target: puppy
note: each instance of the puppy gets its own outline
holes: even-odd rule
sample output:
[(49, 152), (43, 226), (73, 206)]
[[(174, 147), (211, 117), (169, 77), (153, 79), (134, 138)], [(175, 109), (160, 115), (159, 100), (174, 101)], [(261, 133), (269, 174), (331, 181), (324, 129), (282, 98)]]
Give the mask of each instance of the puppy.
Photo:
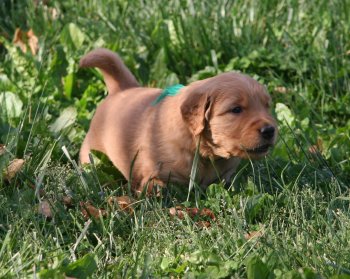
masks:
[(135, 192), (141, 192), (146, 185), (149, 193), (154, 184), (162, 186), (170, 181), (185, 184), (189, 182), (194, 156), (198, 146), (199, 154), (198, 181), (204, 188), (218, 179), (229, 180), (242, 158), (257, 159), (266, 155), (275, 142), (277, 131), (276, 123), (269, 111), (271, 99), (263, 86), (253, 79), (243, 74), (230, 72), (192, 83), (180, 89), (175, 96), (167, 96), (159, 101), (162, 89), (141, 87), (132, 74), (123, 63), (118, 55), (106, 49), (96, 49), (83, 57), (80, 62), (80, 67), (98, 67), (102, 72), (109, 94), (99, 105), (91, 122), (90, 128), (81, 147), (80, 156), (81, 163), (89, 163), (89, 151), (95, 150), (105, 153), (116, 167), (131, 183)]

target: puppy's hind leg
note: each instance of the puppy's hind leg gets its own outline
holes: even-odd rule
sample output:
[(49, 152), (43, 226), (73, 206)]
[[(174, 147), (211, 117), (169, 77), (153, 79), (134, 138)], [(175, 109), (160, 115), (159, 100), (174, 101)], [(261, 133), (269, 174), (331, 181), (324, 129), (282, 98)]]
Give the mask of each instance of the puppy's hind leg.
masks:
[(90, 162), (89, 154), (91, 150), (90, 147), (89, 142), (88, 135), (87, 135), (84, 140), (80, 150), (79, 156), (80, 160), (80, 164), (89, 164)]

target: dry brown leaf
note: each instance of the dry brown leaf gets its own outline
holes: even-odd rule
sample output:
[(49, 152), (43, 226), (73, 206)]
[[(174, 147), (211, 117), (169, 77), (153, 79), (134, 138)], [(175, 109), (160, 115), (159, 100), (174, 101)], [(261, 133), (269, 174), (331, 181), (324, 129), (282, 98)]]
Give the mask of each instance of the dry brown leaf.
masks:
[(259, 231), (255, 231), (249, 232), (243, 236), (245, 237), (244, 238), (247, 240), (249, 240), (253, 238), (257, 238), (263, 236), (263, 231), (261, 230)]
[(40, 5), (38, 4), (43, 5), (48, 5), (49, 1), (50, 0), (34, 0), (34, 6), (37, 7)]
[(289, 92), (289, 91), (286, 87), (282, 86), (277, 86), (279, 87), (275, 87), (274, 90), (276, 92), (284, 94)]
[(315, 154), (322, 153), (323, 149), (323, 142), (321, 138), (318, 138), (316, 144), (309, 147), (308, 151), (312, 154)]
[(171, 216), (176, 216), (180, 219), (183, 219), (184, 217), (184, 212), (182, 207), (180, 206), (175, 206), (177, 207), (173, 207), (169, 209), (169, 212)]
[(52, 218), (52, 213), (49, 202), (45, 200), (44, 200), (39, 203), (38, 212), (48, 218)]
[(25, 160), (21, 159), (14, 159), (14, 160), (10, 162), (9, 166), (6, 168), (4, 177), (8, 180), (10, 180), (14, 177), (15, 177), (17, 173), (21, 170), (25, 162)]
[(15, 33), (13, 40), (14, 45), (19, 47), (22, 51), (22, 52), (26, 53), (27, 49), (27, 48), (26, 44), (24, 40), (25, 40), (25, 35), (20, 28), (16, 28)]
[(199, 209), (197, 208), (185, 208), (185, 210), (190, 217), (192, 218), (196, 217), (199, 213)]
[(309, 147), (308, 151), (313, 154), (315, 154), (319, 153), (319, 151), (317, 145), (313, 145)]
[(323, 149), (323, 140), (321, 138), (317, 138), (317, 144), (318, 148), (322, 153)]
[(62, 200), (64, 205), (68, 207), (72, 207), (73, 205), (73, 198), (70, 196), (64, 196)]
[(207, 228), (211, 227), (211, 223), (208, 221), (197, 221), (195, 224), (200, 228)]
[(350, 50), (348, 50), (347, 52), (346, 50), (346, 55), (350, 55)]
[(205, 216), (210, 218), (211, 220), (216, 221), (216, 217), (214, 213), (209, 209), (207, 208), (203, 208), (200, 213), (201, 216)]
[(109, 197), (107, 201), (110, 206), (112, 207), (116, 205), (118, 205), (121, 210), (130, 213), (128, 214), (133, 214), (134, 210), (133, 209), (133, 203), (136, 201), (131, 198), (132, 197), (126, 196), (119, 196), (121, 197), (111, 196), (113, 197)]
[(0, 156), (6, 153), (6, 148), (4, 144), (0, 144)]
[[(190, 218), (201, 217), (208, 217), (211, 221), (215, 221), (217, 220), (215, 215), (210, 209), (206, 208), (204, 208), (201, 210), (197, 208), (184, 208), (181, 206), (177, 206), (169, 209), (169, 212), (171, 216), (176, 216), (180, 219), (184, 218), (185, 211), (187, 213)], [(206, 227), (207, 228), (211, 226), (211, 225), (210, 221), (209, 221), (201, 220), (194, 223), (199, 227), (202, 228)]]
[(36, 55), (39, 47), (38, 44), (39, 41), (37, 37), (34, 33), (32, 29), (31, 29), (27, 32), (28, 42), (32, 55)]
[(57, 9), (53, 7), (54, 8), (49, 8), (49, 12), (51, 16), (52, 20), (57, 20), (59, 15), (58, 11)]
[(95, 219), (99, 219), (101, 217), (107, 216), (107, 214), (106, 210), (102, 209), (98, 209), (95, 207), (89, 202), (80, 202), (81, 209), (82, 215), (83, 213), (84, 218), (89, 219), (87, 218), (94, 217)]

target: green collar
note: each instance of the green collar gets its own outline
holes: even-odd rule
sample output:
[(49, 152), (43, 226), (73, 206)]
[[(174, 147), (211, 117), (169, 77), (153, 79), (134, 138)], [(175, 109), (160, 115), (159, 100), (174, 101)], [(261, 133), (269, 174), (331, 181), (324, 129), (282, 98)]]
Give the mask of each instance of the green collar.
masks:
[(170, 96), (174, 96), (178, 94), (180, 89), (184, 87), (185, 86), (181, 84), (177, 84), (165, 88), (162, 92), (157, 98), (156, 100), (152, 102), (152, 105), (155, 105), (162, 101), (165, 97)]

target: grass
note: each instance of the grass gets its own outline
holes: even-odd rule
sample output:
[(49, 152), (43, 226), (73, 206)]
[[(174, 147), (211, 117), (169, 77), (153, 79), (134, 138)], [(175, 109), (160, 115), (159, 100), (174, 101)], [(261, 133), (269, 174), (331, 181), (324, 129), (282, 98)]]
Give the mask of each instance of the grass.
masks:
[[(38, 276), (42, 278), (62, 278), (66, 275), (79, 278), (161, 277), (218, 278), (350, 278), (350, 207), (349, 184), (350, 158), (349, 57), (350, 1), (172, 1), (166, 4), (160, 1), (94, 1), (19, 1), (5, 0), (0, 3), (0, 143), (6, 146), (0, 157), (0, 278), (21, 278)], [(103, 99), (105, 87), (98, 71), (78, 70), (78, 60), (88, 51), (101, 45), (118, 52), (139, 81), (146, 86), (165, 87), (179, 82), (186, 83), (232, 70), (247, 73), (266, 85), (274, 101), (274, 113), (279, 122), (279, 140), (272, 154), (258, 162), (243, 162), (231, 184), (213, 184), (204, 192), (195, 186), (187, 202), (187, 186), (171, 185), (158, 197), (143, 198), (136, 202), (133, 215), (108, 206), (107, 197), (127, 194), (122, 177), (102, 155), (96, 155), (94, 165), (81, 171), (76, 166), (78, 151), (97, 103)], [(179, 204), (210, 208), (218, 218), (210, 228), (199, 228), (191, 218), (180, 219), (169, 216), (169, 208)], [(32, 28), (39, 40), (39, 49), (36, 54), (24, 53), (11, 40), (18, 26), (25, 32)], [(106, 217), (85, 219), (78, 203), (88, 201), (110, 213)], [(25, 158), (24, 167), (9, 182), (5, 175), (6, 166), (15, 158)], [(38, 208), (44, 201), (49, 203), (52, 213), (51, 219), (39, 213)], [(66, 195), (73, 197), (73, 205), (67, 207), (62, 201)]]

